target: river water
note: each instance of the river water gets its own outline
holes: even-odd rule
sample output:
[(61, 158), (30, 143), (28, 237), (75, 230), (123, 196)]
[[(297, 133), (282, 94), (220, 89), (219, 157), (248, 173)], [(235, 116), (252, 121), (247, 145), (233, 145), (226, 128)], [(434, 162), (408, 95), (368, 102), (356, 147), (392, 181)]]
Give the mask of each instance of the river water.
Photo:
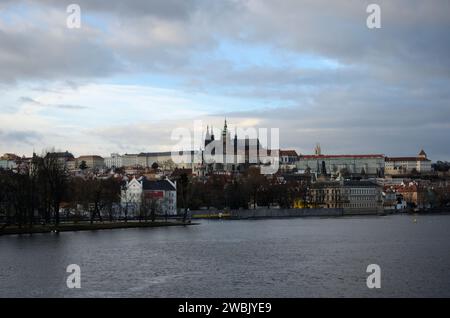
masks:
[[(201, 220), (199, 225), (180, 227), (128, 229), (29, 235), (0, 237), (0, 297), (353, 297), (450, 297), (450, 215), (419, 216), (394, 215), (381, 217), (308, 218), (223, 221)], [(69, 264), (78, 264), (81, 269), (81, 289), (70, 289), (65, 285), (68, 274), (65, 270)], [(381, 289), (369, 289), (366, 284), (368, 264), (378, 264), (381, 269)]]

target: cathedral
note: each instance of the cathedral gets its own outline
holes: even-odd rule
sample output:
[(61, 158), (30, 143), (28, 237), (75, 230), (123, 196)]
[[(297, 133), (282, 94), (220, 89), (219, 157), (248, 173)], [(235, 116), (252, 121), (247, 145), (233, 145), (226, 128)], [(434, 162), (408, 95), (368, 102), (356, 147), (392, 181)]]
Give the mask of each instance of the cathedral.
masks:
[(252, 138), (246, 135), (244, 139), (238, 137), (236, 128), (232, 138), (225, 118), (224, 126), (221, 132), (221, 136), (217, 139), (214, 134), (213, 128), (210, 130), (208, 125), (205, 136), (204, 145), (204, 150), (202, 156), (203, 165), (206, 169), (206, 173), (215, 171), (238, 172), (242, 171), (253, 165), (259, 165), (264, 162), (267, 155), (267, 150), (262, 147), (258, 137)]

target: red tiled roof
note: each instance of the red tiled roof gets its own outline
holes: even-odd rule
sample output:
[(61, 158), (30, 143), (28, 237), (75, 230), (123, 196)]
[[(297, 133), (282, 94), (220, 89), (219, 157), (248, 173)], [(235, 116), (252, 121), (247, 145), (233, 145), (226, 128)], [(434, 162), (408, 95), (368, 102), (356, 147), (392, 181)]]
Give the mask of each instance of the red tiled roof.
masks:
[(384, 155), (382, 154), (372, 154), (354, 155), (350, 155), (347, 154), (343, 155), (301, 155), (300, 158), (311, 159), (316, 159), (337, 158), (384, 158)]
[(430, 161), (429, 159), (420, 157), (387, 157), (386, 156), (385, 161)]

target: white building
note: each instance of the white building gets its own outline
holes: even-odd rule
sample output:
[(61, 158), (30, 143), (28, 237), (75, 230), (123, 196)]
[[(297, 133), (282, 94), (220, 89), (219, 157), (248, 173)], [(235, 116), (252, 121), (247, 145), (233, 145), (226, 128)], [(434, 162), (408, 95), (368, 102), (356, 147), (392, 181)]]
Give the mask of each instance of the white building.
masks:
[(298, 170), (308, 170), (312, 173), (322, 174), (323, 173), (337, 175), (344, 170), (352, 174), (364, 174), (376, 176), (382, 175), (385, 163), (384, 155), (378, 154), (346, 155), (348, 154), (340, 155), (328, 155), (316, 154), (314, 155), (300, 155), (296, 165)]
[(13, 169), (17, 168), (17, 165), (15, 161), (11, 160), (0, 160), (0, 169)]
[(390, 175), (407, 174), (415, 171), (421, 173), (428, 173), (432, 171), (431, 162), (427, 157), (426, 153), (422, 149), (417, 157), (385, 157), (385, 174)]
[(136, 154), (124, 154), (122, 157), (122, 163), (124, 167), (135, 167), (139, 165), (138, 155)]
[(109, 157), (104, 158), (104, 162), (106, 167), (109, 168), (118, 168), (124, 166), (123, 161), (123, 157), (117, 153), (111, 153), (111, 156)]
[(294, 150), (279, 150), (279, 160), (280, 164), (284, 164), (291, 165), (295, 164), (298, 160), (298, 155), (296, 151)]
[(129, 215), (135, 214), (139, 211), (144, 200), (150, 201), (157, 204), (157, 213), (163, 215), (177, 215), (177, 206), (176, 183), (168, 179), (152, 181), (149, 180), (144, 177), (138, 179), (134, 178), (130, 181), (126, 181), (122, 186), (121, 201), (122, 206), (128, 210)]

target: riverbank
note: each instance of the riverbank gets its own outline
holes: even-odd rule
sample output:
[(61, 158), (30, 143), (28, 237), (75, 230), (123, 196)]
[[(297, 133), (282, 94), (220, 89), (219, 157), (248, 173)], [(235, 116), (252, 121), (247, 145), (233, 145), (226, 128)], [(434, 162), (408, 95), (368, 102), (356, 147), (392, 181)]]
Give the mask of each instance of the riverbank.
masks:
[(166, 221), (145, 222), (131, 221), (126, 222), (103, 222), (90, 224), (90, 222), (68, 223), (63, 223), (56, 227), (55, 225), (33, 225), (33, 227), (22, 226), (21, 228), (14, 226), (10, 226), (0, 230), (0, 235), (29, 234), (58, 232), (81, 231), (105, 230), (109, 229), (140, 228), (156, 227), (175, 226), (179, 226), (196, 225), (196, 223), (177, 221), (168, 222)]
[(447, 208), (420, 210), (415, 211), (411, 209), (398, 211), (390, 210), (382, 210), (380, 211), (376, 209), (356, 210), (345, 210), (341, 208), (308, 208), (302, 209), (256, 208), (258, 209), (236, 210), (230, 210), (226, 211), (220, 210), (203, 210), (191, 211), (192, 219), (229, 219), (233, 220), (250, 219), (290, 218), (319, 217), (335, 217), (362, 216), (366, 215), (377, 216), (384, 216), (394, 214), (406, 214), (429, 215), (435, 214), (440, 215), (450, 214), (450, 210)]

